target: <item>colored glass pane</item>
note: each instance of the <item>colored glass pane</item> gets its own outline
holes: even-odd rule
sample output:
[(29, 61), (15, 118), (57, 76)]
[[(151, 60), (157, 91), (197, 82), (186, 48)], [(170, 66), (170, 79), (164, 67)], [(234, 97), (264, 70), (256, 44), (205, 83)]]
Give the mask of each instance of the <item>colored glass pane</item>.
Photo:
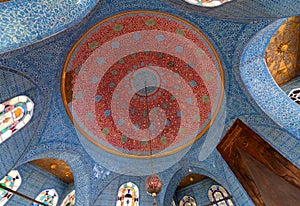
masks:
[(215, 7), (227, 2), (232, 1), (230, 0), (183, 0), (191, 4), (204, 7)]
[(299, 104), (300, 104), (300, 88), (296, 88), (296, 89), (291, 90), (288, 96), (295, 102)]
[[(20, 175), (18, 171), (17, 170), (13, 170), (9, 172), (7, 176), (4, 177), (0, 182), (1, 186), (3, 186), (7, 188), (11, 189), (15, 191), (20, 187), (22, 180)], [(0, 189), (0, 204), (1, 206), (5, 205), (12, 196), (13, 194), (3, 189)]]
[(26, 96), (17, 96), (5, 102), (0, 104), (0, 144), (4, 141), (10, 137), (16, 132), (27, 124), (31, 118), (33, 113), (34, 103)]
[[(59, 197), (56, 191), (54, 190), (56, 189), (47, 189), (43, 191), (34, 199), (36, 200), (50, 206), (50, 205), (52, 206), (56, 206), (56, 205), (58, 201)], [(40, 206), (40, 204), (34, 203), (32, 203), (31, 206)]]
[(117, 201), (116, 206), (139, 206), (139, 191), (138, 187), (134, 184), (130, 182), (129, 182), (127, 183), (126, 183), (121, 186), (120, 187), (118, 193), (118, 197)]
[(208, 193), (208, 198), (210, 199), (211, 203), (214, 203), (213, 206), (234, 206), (233, 202), (228, 198), (230, 198), (228, 194), (224, 188), (218, 185), (212, 185), (209, 190)]
[(66, 196), (62, 203), (61, 206), (74, 206), (75, 204), (75, 190), (74, 190), (68, 194), (67, 197)]
[(189, 196), (184, 196), (180, 201), (179, 206), (195, 206), (197, 205), (195, 199), (193, 197)]

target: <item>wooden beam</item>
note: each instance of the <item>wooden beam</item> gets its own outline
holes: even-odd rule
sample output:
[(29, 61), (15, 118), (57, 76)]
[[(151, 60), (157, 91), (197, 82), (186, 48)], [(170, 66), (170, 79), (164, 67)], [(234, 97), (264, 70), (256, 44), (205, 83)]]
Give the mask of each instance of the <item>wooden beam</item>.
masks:
[(21, 197), (22, 198), (26, 199), (32, 202), (34, 202), (41, 205), (45, 206), (49, 206), (51, 205), (47, 205), (43, 203), (31, 198), (20, 193), (4, 186), (3, 187), (0, 183), (0, 188), (5, 190), (16, 195)]

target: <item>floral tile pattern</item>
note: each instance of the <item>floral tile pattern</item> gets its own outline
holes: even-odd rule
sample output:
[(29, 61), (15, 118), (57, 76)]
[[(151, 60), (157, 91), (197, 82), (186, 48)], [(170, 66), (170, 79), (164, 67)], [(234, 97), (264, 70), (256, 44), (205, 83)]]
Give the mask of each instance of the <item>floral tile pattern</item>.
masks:
[(172, 16), (161, 12), (139, 11), (141, 12), (130, 12), (115, 16), (105, 20), (96, 25), (79, 40), (69, 55), (63, 76), (63, 94), (66, 108), (80, 131), (91, 141), (102, 148), (122, 155), (126, 154), (142, 156), (149, 155), (150, 147), (154, 154), (164, 151), (176, 150), (181, 147), (198, 138), (206, 131), (218, 110), (223, 89), (222, 85), (223, 77), (221, 65), (215, 53), (209, 43), (201, 33), (187, 23)]
[(26, 1), (12, 1), (0, 4), (0, 43), (0, 53), (26, 46), (51, 36), (73, 25), (82, 19), (93, 7), (97, 1), (95, 0), (90, 1), (86, 0), (66, 0), (62, 1), (52, 0), (34, 0), (30, 1), (24, 0)]

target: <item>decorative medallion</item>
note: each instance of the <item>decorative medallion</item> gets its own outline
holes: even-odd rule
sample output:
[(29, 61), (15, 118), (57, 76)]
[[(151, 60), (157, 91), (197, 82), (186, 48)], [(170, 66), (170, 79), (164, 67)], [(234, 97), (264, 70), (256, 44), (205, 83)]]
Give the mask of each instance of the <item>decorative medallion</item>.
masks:
[(154, 157), (166, 155), (180, 150), (186, 147), (201, 136), (210, 126), (219, 108), (223, 93), (223, 74), (220, 62), (214, 49), (204, 35), (194, 26), (179, 18), (165, 13), (150, 11), (133, 11), (120, 14), (101, 21), (84, 34), (72, 49), (67, 58), (64, 69), (62, 80), (62, 94), (67, 112), (73, 121), (77, 129), (90, 141), (101, 148), (115, 154), (132, 157), (149, 157), (150, 147)]

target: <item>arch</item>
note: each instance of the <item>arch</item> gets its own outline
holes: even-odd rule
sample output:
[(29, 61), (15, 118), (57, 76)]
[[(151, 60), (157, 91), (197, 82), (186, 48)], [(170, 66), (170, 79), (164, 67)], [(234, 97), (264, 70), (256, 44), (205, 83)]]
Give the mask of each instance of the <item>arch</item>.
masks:
[(197, 206), (196, 202), (194, 198), (190, 196), (184, 196), (180, 201), (179, 206)]
[(119, 190), (118, 191), (118, 198), (116, 204), (116, 206), (139, 206), (139, 191), (138, 186), (131, 182), (127, 182), (120, 186)]
[[(213, 205), (214, 206), (233, 206), (233, 204), (231, 200), (226, 198), (229, 198), (229, 196), (225, 189), (221, 186), (217, 185), (212, 185), (208, 191), (208, 197), (210, 201)], [(224, 199), (226, 200), (223, 200)], [(221, 201), (222, 200), (224, 201)]]
[[(46, 189), (44, 190), (34, 199), (41, 202), (47, 205), (56, 206), (56, 205), (58, 201), (59, 197), (55, 189)], [(32, 203), (31, 206), (40, 206), (40, 205), (36, 203)]]
[(292, 103), (291, 99), (287, 96), (275, 82), (266, 65), (264, 57), (269, 41), (273, 35), (286, 19), (280, 19), (271, 24), (256, 34), (249, 42), (245, 48), (240, 63), (240, 74), (244, 84), (250, 94), (254, 100), (265, 113), (275, 122), (280, 126), (296, 137), (300, 139), (300, 107), (296, 104), (290, 104)]
[(217, 178), (205, 170), (199, 167), (190, 165), (185, 167), (179, 168), (174, 173), (170, 179), (168, 184), (167, 185), (163, 187), (163, 191), (161, 192), (165, 191), (165, 193), (163, 201), (164, 204), (162, 205), (168, 205), (172, 202), (172, 198), (174, 195), (177, 187), (181, 180), (191, 172), (204, 175), (211, 178), (212, 179), (219, 179)]
[(20, 96), (18, 96), (11, 99), (5, 102), (0, 104), (0, 144), (9, 138), (15, 133), (27, 124), (30, 120), (33, 114), (34, 103), (33, 103), (31, 99), (24, 95)]
[(75, 190), (72, 191), (66, 196), (61, 205), (62, 206), (74, 206), (75, 204)]
[[(17, 170), (11, 170), (5, 177), (0, 180), (0, 185), (13, 190), (16, 191), (20, 186), (22, 182), (22, 180), (21, 176)], [(13, 195), (14, 194), (3, 189), (0, 189), (0, 205), (3, 206), (6, 204)]]
[(91, 183), (91, 179), (90, 173), (86, 172), (87, 168), (92, 168), (89, 162), (85, 162), (83, 161), (89, 159), (84, 156), (86, 154), (81, 147), (74, 147), (74, 145), (70, 145), (66, 143), (62, 143), (56, 142), (56, 144), (50, 146), (45, 144), (40, 144), (37, 146), (31, 147), (29, 151), (26, 154), (21, 161), (19, 161), (16, 167), (33, 160), (45, 158), (54, 158), (65, 161), (71, 169), (74, 177), (74, 184), (76, 192), (76, 204), (81, 205), (90, 205), (91, 199), (91, 195), (94, 191), (90, 187)]

